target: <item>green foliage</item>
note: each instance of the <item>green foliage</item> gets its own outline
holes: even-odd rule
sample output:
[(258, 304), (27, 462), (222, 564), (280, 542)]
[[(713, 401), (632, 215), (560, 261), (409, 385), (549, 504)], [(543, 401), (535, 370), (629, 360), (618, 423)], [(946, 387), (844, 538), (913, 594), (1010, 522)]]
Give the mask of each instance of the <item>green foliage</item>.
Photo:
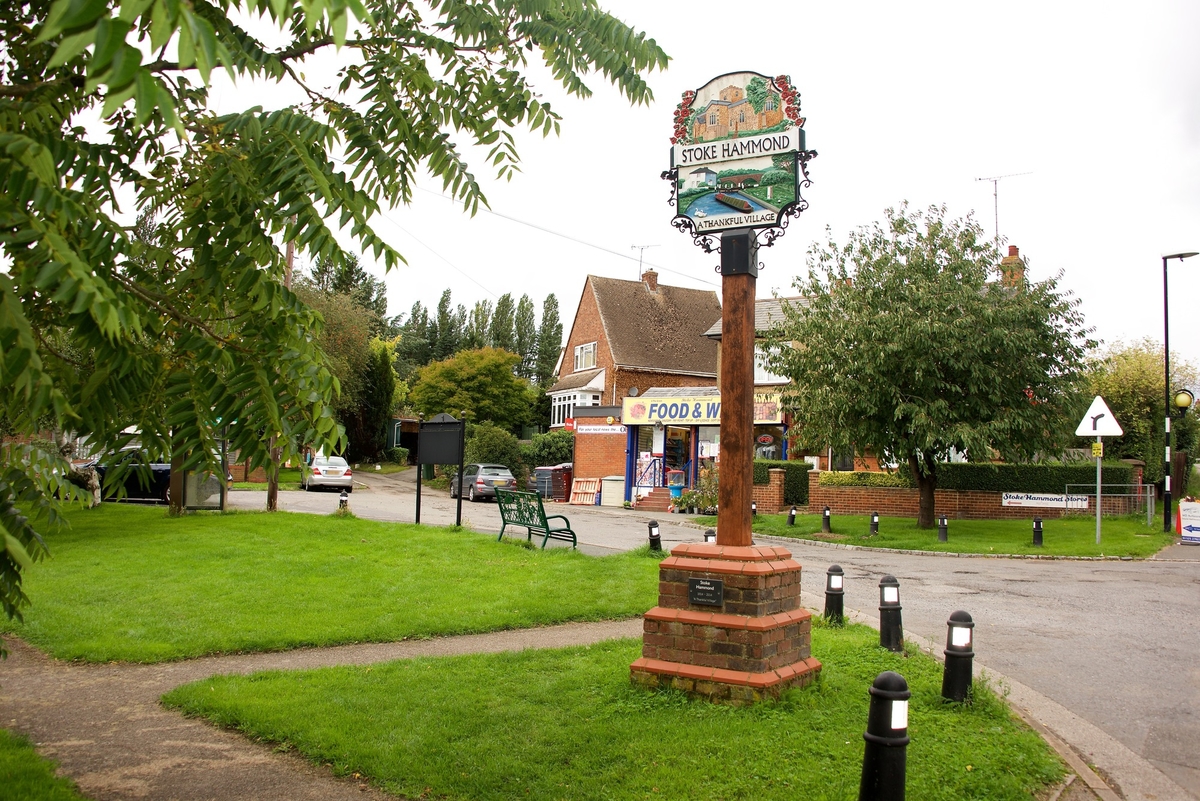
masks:
[(796, 460), (770, 460), (756, 459), (753, 463), (753, 483), (759, 485), (765, 485), (769, 483), (769, 469), (778, 468), (785, 470), (784, 493), (784, 503), (791, 505), (808, 505), (808, 474), (812, 466), (807, 462)]
[(360, 379), (361, 385), (356, 406), (345, 416), (344, 423), (348, 437), (347, 456), (351, 461), (374, 459), (384, 450), (387, 436), (387, 426), (393, 414), (396, 398), (397, 378), (394, 370), (395, 348), (392, 342), (376, 338), (369, 343), (368, 359)]
[(11, 633), (63, 660), (150, 662), (181, 659), (212, 653), (268, 651), (359, 642), (381, 642), (548, 625), (567, 621), (632, 618), (655, 604), (658, 565), (630, 554), (597, 559), (566, 549), (530, 552), (497, 543), (495, 534), (452, 534), (441, 528), (304, 514), (275, 513), (196, 514), (170, 519), (162, 509), (106, 503), (96, 510), (69, 512), (72, 529), (47, 535), (55, 555), (28, 575), (29, 590), (38, 602), (26, 611), (24, 625), (0, 620), (0, 632)]
[(484, 348), (472, 351), (464, 351), (451, 358), (430, 364), (419, 371), (410, 394), (412, 405), (428, 418), (444, 411), (458, 417), (464, 414), (469, 421), (490, 422), (512, 430), (524, 423), (529, 414), (525, 383), (514, 375), (513, 371), (519, 357), (512, 352), (490, 348)]
[[(287, 459), (311, 442), (333, 451), (341, 437), (333, 412), (338, 385), (316, 340), (321, 328), (317, 316), (282, 285), (285, 240), (310, 260), (346, 261), (335, 234), (342, 229), (387, 269), (401, 265), (402, 257), (373, 231), (371, 219), (383, 208), (410, 202), (415, 175), (428, 173), (472, 213), (485, 199), (457, 144), (486, 148), (485, 160), (505, 179), (518, 169), (513, 127), (549, 135), (560, 119), (523, 74), (530, 54), (542, 60), (566, 93), (587, 97), (584, 76), (593, 72), (612, 82), (634, 104), (652, 100), (644, 73), (666, 66), (667, 56), (652, 40), (601, 10), (593, 0), (557, 4), (439, 0), (423, 8), (391, 0), (309, 3), (292, 0), (234, 0), (230, 3), (93, 0), (0, 0), (4, 55), (0, 78), (0, 375), (0, 416), (28, 435), (42, 418), (112, 448), (128, 443), (130, 426), (151, 450), (171, 454), (186, 470), (212, 465), (218, 429), (227, 429), (233, 447), (255, 466), (271, 461), (270, 440), (278, 438)], [(304, 93), (294, 107), (215, 110), (206, 88), (214, 68), (240, 83), (284, 82)], [(343, 48), (338, 84), (327, 89), (306, 83), (306, 65), (331, 58)], [(0, 590), (8, 614), (21, 602), (19, 567), (0, 563)], [(51, 479), (28, 460), (12, 468), (29, 478), (32, 497), (49, 497)], [(142, 233), (122, 222), (134, 210), (149, 210), (159, 223)], [(0, 511), (26, 490), (0, 484)], [(5, 535), (22, 538), (25, 524), (6, 516)], [(262, 40), (239, 25), (244, 19), (266, 30)]]
[(316, 290), (324, 294), (341, 294), (350, 296), (353, 302), (373, 315), (371, 326), (373, 334), (378, 336), (386, 332), (389, 327), (386, 319), (387, 307), (386, 285), (383, 281), (370, 273), (361, 266), (358, 256), (347, 252), (343, 261), (325, 257), (318, 259), (312, 268), (311, 275), (305, 279)]
[[(1045, 741), (1018, 720), (982, 677), (975, 678), (973, 704), (947, 704), (941, 699), (942, 665), (914, 649), (898, 655), (878, 647), (878, 633), (866, 626), (828, 627), (813, 625), (811, 650), (823, 663), (820, 679), (808, 688), (786, 691), (783, 698), (740, 709), (687, 698), (682, 692), (647, 690), (630, 684), (628, 666), (641, 652), (640, 638), (566, 648), (402, 660), (385, 664), (211, 677), (174, 690), (163, 699), (167, 705), (254, 738), (291, 747), (311, 761), (335, 765), (338, 773), (355, 773), (398, 796), (466, 799), (565, 798), (593, 801), (604, 799), (754, 799), (758, 801), (843, 801), (857, 797), (871, 682), (881, 671), (892, 670), (904, 674), (912, 694), (908, 710), (909, 751), (907, 797), (924, 801), (1025, 801), (1040, 796), (1063, 775), (1063, 766)], [(698, 732), (720, 732), (705, 739)]]
[(517, 304), (514, 320), (514, 343), (515, 351), (520, 358), (517, 368), (517, 375), (528, 380), (533, 380), (535, 376), (537, 357), (537, 324), (533, 302), (527, 294), (523, 294)]
[[(1095, 467), (1094, 462), (1073, 464), (1052, 463), (1048, 464), (987, 464), (953, 463), (939, 465), (938, 485), (940, 489), (1062, 494), (1067, 484), (1095, 486)], [(1103, 466), (1103, 480), (1106, 485), (1130, 484), (1133, 470), (1128, 464), (1107, 462)]]
[(399, 465), (406, 465), (408, 462), (409, 453), (408, 449), (400, 447), (388, 448), (384, 453), (384, 458), (389, 462)]
[(40, 757), (27, 738), (0, 729), (0, 785), (3, 789), (5, 798), (17, 800), (24, 799), (42, 801), (85, 801), (85, 796), (81, 795), (73, 781), (67, 778), (56, 776), (55, 764)]
[(489, 333), (491, 347), (516, 353), (515, 335), (514, 331), (515, 321), (515, 306), (510, 293), (505, 293), (497, 301), (492, 317)]
[(786, 185), (795, 183), (796, 178), (793, 173), (778, 169), (773, 169), (764, 173), (759, 183), (763, 186), (772, 185)]
[(549, 387), (554, 375), (554, 371), (562, 346), (563, 328), (559, 313), (557, 297), (552, 293), (547, 295), (543, 302), (541, 318), (538, 330), (536, 351), (537, 355), (535, 371), (535, 380), (538, 386), (545, 388)]
[(767, 83), (763, 78), (755, 76), (748, 84), (746, 88), (746, 97), (755, 113), (761, 113), (763, 109), (769, 93), (769, 88)]
[(574, 433), (559, 429), (543, 434), (534, 434), (527, 449), (525, 461), (529, 468), (562, 464), (573, 460)]
[(511, 433), (490, 423), (483, 423), (473, 426), (473, 430), (466, 440), (464, 461), (470, 463), (492, 463), (506, 465), (517, 479), (519, 487), (524, 487), (528, 473), (518, 439)]
[[(1094, 394), (1102, 396), (1125, 432), (1121, 438), (1105, 438), (1105, 457), (1114, 459), (1129, 458), (1145, 461), (1144, 479), (1151, 484), (1163, 479), (1164, 417), (1165, 396), (1162, 345), (1147, 339), (1129, 345), (1119, 344), (1110, 347), (1091, 364), (1088, 376), (1089, 397), (1081, 400), (1079, 417)], [(1188, 473), (1195, 461), (1200, 421), (1194, 409), (1186, 414), (1173, 413), (1172, 423), (1173, 449), (1189, 452)], [(1200, 373), (1195, 366), (1173, 353), (1171, 361), (1172, 390), (1178, 387), (1200, 387)], [(1090, 442), (1080, 439), (1079, 447), (1090, 447)]]
[(775, 332), (768, 369), (791, 380), (783, 396), (794, 417), (800, 447), (812, 450), (871, 451), (885, 460), (909, 464), (921, 487), (921, 524), (933, 526), (933, 493), (939, 470), (953, 449), (987, 459), (996, 451), (1007, 461), (1027, 461), (1042, 452), (1060, 453), (1077, 421), (1071, 418), (1088, 340), (1078, 302), (1058, 288), (1058, 280), (1010, 285), (998, 281), (999, 252), (974, 219), (947, 220), (943, 206), (916, 213), (904, 206), (887, 210), (885, 223), (855, 230), (843, 246), (830, 241), (809, 251), (809, 275), (794, 284), (811, 303), (808, 307), (785, 305), (785, 321)]
[[(818, 475), (819, 486), (862, 487), (890, 487), (911, 488), (916, 485), (908, 474), (867, 471), (823, 471)], [(946, 487), (942, 480), (945, 475), (945, 465), (939, 467), (939, 483), (942, 489)]]

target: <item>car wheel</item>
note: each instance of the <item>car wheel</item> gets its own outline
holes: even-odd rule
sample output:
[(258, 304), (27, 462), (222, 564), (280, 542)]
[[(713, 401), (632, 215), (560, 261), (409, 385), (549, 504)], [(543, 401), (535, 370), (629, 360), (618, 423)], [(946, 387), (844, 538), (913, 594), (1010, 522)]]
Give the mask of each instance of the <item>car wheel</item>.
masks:
[(452, 499), (458, 497), (457, 488), (452, 482), (449, 489), (450, 496)]
[(348, 494), (353, 492), (353, 486), (351, 486), (347, 488), (346, 491)]
[(468, 491), (468, 498), (470, 502), (476, 502), (477, 500), (476, 493), (473, 485)]
[(161, 498), (163, 502), (169, 505), (171, 500), (170, 489), (169, 485), (164, 488)]

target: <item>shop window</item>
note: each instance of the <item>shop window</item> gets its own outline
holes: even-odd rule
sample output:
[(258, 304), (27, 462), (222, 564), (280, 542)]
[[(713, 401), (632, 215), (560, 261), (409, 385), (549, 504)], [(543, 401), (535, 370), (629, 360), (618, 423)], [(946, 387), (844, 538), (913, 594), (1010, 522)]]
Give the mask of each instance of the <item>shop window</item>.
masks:
[(594, 368), (596, 364), (596, 342), (593, 342), (574, 347), (574, 371), (578, 371)]

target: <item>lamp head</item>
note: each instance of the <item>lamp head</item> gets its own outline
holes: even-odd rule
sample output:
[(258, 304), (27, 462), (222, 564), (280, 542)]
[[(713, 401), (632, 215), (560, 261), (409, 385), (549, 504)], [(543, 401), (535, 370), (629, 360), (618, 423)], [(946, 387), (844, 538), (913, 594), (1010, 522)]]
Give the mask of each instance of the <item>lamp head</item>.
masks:
[(1195, 400), (1195, 396), (1189, 389), (1181, 388), (1175, 391), (1173, 399), (1174, 406), (1178, 409), (1185, 411), (1193, 406)]
[(1200, 255), (1200, 252), (1190, 251), (1186, 251), (1169, 254), (1163, 254), (1163, 260), (1177, 259), (1176, 258), (1181, 260), (1199, 255)]

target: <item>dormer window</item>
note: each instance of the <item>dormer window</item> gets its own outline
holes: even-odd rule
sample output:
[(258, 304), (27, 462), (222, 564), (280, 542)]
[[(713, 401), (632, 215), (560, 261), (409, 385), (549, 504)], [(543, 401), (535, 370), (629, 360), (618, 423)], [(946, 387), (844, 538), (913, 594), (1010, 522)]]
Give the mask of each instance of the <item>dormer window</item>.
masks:
[(596, 352), (597, 342), (593, 342), (582, 345), (576, 346), (574, 350), (574, 371), (577, 372), (582, 370), (591, 369), (596, 366)]

